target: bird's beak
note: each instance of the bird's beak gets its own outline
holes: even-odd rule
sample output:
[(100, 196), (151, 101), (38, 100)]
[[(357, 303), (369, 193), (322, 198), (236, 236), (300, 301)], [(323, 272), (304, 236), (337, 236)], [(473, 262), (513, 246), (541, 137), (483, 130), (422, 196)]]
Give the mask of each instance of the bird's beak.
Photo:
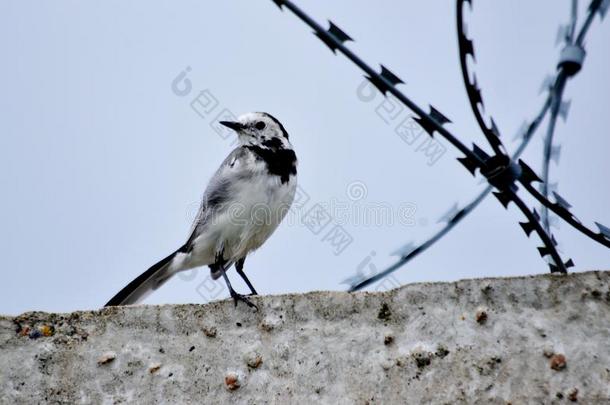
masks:
[(238, 131), (244, 128), (242, 124), (238, 122), (228, 121), (220, 121), (219, 123), (224, 126), (234, 130), (237, 131)]

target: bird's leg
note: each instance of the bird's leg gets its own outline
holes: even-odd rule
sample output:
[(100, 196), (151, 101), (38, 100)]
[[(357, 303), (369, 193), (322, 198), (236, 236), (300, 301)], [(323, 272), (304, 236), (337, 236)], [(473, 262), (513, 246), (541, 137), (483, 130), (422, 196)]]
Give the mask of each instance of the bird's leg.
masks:
[(221, 261), (217, 261), (217, 265), (226, 283), (229, 290), (230, 294), (233, 299), (236, 307), (239, 300), (245, 303), (250, 307), (255, 307), (258, 311), (258, 307), (254, 304), (246, 297), (238, 293), (234, 290), (226, 273), (225, 266), (227, 265)]
[(245, 263), (245, 257), (241, 259), (240, 259), (236, 262), (235, 267), (237, 272), (247, 284), (251, 291), (251, 295), (258, 295), (257, 291), (254, 288), (252, 284), (247, 277), (243, 271), (244, 261)]
[(228, 277), (225, 270), (224, 266), (221, 266), (220, 269), (222, 275), (226, 283), (229, 290), (230, 294), (234, 301), (236, 307), (237, 306), (238, 301), (242, 301), (250, 307), (255, 307), (258, 311), (258, 307), (253, 303), (246, 297), (243, 295), (236, 292), (232, 287)]

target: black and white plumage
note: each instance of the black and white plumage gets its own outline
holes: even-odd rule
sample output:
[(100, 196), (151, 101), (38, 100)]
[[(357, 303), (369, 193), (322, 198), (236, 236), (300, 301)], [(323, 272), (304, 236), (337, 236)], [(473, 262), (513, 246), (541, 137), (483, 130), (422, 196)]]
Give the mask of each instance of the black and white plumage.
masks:
[(246, 282), (252, 293), (257, 294), (254, 288), (243, 272), (244, 261), (248, 254), (261, 246), (275, 230), (289, 210), (295, 195), (297, 180), (297, 159), (290, 143), (288, 135), (282, 124), (270, 114), (257, 112), (243, 115), (234, 122), (223, 121), (221, 124), (234, 130), (238, 134), (239, 146), (230, 153), (213, 176), (203, 196), (201, 205), (186, 243), (169, 256), (161, 260), (131, 282), (111, 299), (105, 306), (136, 304), (178, 272), (202, 266), (209, 266), (214, 279), (223, 276), (235, 303), (239, 300), (254, 306), (247, 298), (235, 292), (226, 274), (227, 270), (234, 264), (238, 273)]

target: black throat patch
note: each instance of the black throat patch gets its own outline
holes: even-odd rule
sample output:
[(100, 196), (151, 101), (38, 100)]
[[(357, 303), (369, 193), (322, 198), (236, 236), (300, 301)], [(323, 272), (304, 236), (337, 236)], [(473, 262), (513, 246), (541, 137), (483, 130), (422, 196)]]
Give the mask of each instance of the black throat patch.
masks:
[(289, 180), (290, 175), (296, 175), (297, 172), (296, 167), (297, 158), (293, 150), (281, 148), (265, 148), (258, 146), (246, 146), (246, 148), (252, 151), (256, 155), (258, 159), (263, 160), (266, 164), (267, 168), (271, 174), (279, 176), (282, 184), (287, 183)]

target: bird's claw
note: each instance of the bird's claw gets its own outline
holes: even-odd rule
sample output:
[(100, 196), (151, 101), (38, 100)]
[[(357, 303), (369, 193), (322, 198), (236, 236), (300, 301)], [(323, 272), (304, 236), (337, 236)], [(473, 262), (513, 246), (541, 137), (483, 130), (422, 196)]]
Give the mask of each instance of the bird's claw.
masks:
[(238, 293), (234, 291), (231, 291), (231, 297), (233, 298), (235, 307), (237, 307), (238, 301), (241, 301), (248, 305), (249, 307), (254, 308), (258, 311), (259, 309), (256, 305), (249, 300), (246, 296)]

